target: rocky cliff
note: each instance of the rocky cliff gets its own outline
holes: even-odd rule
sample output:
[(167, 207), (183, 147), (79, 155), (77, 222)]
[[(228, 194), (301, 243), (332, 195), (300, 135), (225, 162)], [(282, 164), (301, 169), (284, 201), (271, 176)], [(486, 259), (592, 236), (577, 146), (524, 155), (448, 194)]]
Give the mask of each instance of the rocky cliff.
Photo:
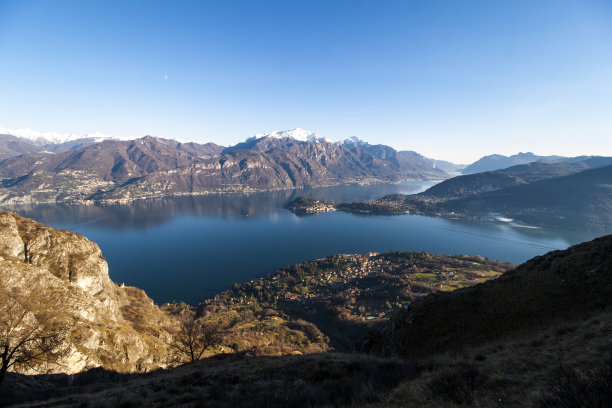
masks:
[(50, 371), (72, 373), (99, 366), (119, 371), (143, 371), (167, 365), (167, 350), (173, 323), (141, 289), (120, 286), (111, 281), (108, 274), (108, 266), (98, 246), (81, 235), (63, 230), (57, 230), (10, 212), (1, 211), (0, 216), (0, 274), (4, 288), (31, 291), (32, 297), (45, 299), (44, 293), (52, 293), (55, 301), (47, 306), (61, 309), (61, 314), (72, 322), (68, 334), (67, 351), (56, 366), (50, 367)]

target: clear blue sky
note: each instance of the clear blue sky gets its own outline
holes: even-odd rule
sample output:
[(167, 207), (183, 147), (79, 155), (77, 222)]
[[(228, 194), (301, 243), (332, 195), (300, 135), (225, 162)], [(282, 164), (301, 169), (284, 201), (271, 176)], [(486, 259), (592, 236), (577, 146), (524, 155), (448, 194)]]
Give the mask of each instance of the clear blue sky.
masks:
[(531, 151), (541, 154), (612, 154), (612, 0), (440, 1), (433, 0), (373, 1), (258, 1), (56, 1), (0, 0), (0, 123), (2, 127), (74, 133), (100, 132), (112, 135), (176, 137), (201, 142), (212, 141), (226, 145), (258, 133), (302, 127), (336, 140), (351, 136), (457, 162), (470, 162), (485, 154)]

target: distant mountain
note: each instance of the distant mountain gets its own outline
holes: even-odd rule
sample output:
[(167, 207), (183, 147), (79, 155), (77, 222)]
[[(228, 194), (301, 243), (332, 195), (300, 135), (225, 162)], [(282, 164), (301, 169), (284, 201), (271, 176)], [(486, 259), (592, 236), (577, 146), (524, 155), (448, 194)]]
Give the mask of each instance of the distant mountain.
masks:
[[(399, 152), (389, 146), (381, 145), (371, 145), (354, 137), (341, 142), (333, 143), (317, 134), (300, 129), (265, 135), (259, 135), (240, 144), (227, 148), (222, 152), (225, 154), (242, 150), (251, 150), (273, 156), (277, 162), (282, 164), (284, 168), (298, 168), (305, 165), (309, 175), (316, 178), (332, 176), (339, 179), (345, 178), (374, 177), (391, 181), (396, 181), (404, 179), (432, 179), (449, 177), (444, 171), (435, 168), (432, 161), (414, 152)], [(297, 158), (299, 163), (287, 161), (289, 157)], [(293, 137), (296, 133), (299, 138)]]
[[(101, 142), (103, 140), (114, 140), (112, 139), (103, 139), (91, 137), (80, 138), (59, 143), (52, 143), (40, 144), (32, 140), (16, 136), (5, 134), (0, 134), (0, 159), (3, 159), (24, 154), (39, 153), (60, 153), (75, 150)], [(42, 141), (40, 138), (38, 141)]]
[(3, 179), (0, 191), (0, 202), (10, 203), (105, 200), (120, 201), (176, 195), (189, 195), (228, 191), (258, 191), (323, 186), (351, 183), (396, 182), (404, 180), (447, 178), (447, 173), (434, 167), (431, 161), (413, 152), (398, 152), (387, 146), (348, 147), (327, 141), (318, 135), (301, 129), (256, 136), (234, 146), (225, 148), (211, 143), (204, 145), (150, 137), (127, 141), (107, 140), (58, 154), (38, 153), (9, 158), (0, 163), (0, 175)]
[(0, 134), (5, 134), (24, 139), (35, 145), (41, 146), (52, 145), (57, 145), (84, 139), (88, 139), (97, 142), (105, 140), (115, 140), (126, 139), (108, 135), (101, 133), (90, 133), (82, 135), (54, 132), (40, 132), (30, 129), (11, 129), (0, 127)]
[(66, 171), (77, 171), (90, 172), (105, 181), (122, 182), (135, 177), (140, 177), (155, 171), (176, 169), (207, 157), (218, 155), (223, 148), (214, 144), (200, 145), (191, 143), (183, 144), (173, 140), (161, 139), (148, 136), (141, 139), (126, 141), (109, 140), (87, 146), (83, 148), (52, 155), (40, 155), (10, 158), (0, 163), (0, 177), (9, 178), (27, 174), (29, 178), (37, 176), (31, 172), (45, 172), (59, 174)]
[[(425, 168), (438, 169), (448, 174), (457, 172), (465, 167), (464, 165), (456, 164), (446, 161), (427, 158), (413, 151), (396, 151), (391, 147), (384, 145), (372, 145), (353, 136), (349, 138), (337, 143), (342, 145), (351, 149), (361, 148), (369, 152), (379, 158), (393, 161), (398, 165), (406, 165), (409, 167), (417, 163), (419, 167)], [(403, 158), (397, 158), (398, 155)]]
[(409, 179), (421, 179), (444, 178), (446, 173), (403, 158), (396, 161), (381, 159), (361, 148), (349, 149), (343, 146), (325, 141), (306, 142), (287, 137), (276, 138), (268, 136), (249, 140), (243, 144), (224, 149), (221, 156), (181, 168), (171, 172), (153, 172), (133, 182), (117, 188), (107, 193), (96, 195), (95, 199), (123, 200), (127, 197), (151, 197), (161, 195), (194, 194), (209, 191), (258, 191), (323, 186), (351, 183), (394, 182)]
[(112, 190), (127, 183), (131, 183), (140, 178), (153, 172), (167, 172), (202, 161), (212, 156), (217, 156), (223, 147), (212, 144), (200, 145), (150, 137), (128, 141), (108, 140), (79, 149), (57, 154), (33, 154), (13, 157), (0, 162), (0, 176), (3, 180), (0, 190), (0, 201), (16, 203), (33, 202), (80, 201), (89, 199), (94, 194)]
[(91, 137), (86, 137), (59, 143), (52, 143), (43, 145), (42, 148), (45, 152), (56, 153), (61, 153), (86, 147), (94, 144), (99, 143), (104, 140), (115, 140), (113, 139), (103, 139)]
[(539, 156), (529, 152), (527, 153), (521, 153), (511, 156), (505, 156), (497, 154), (486, 156), (467, 166), (462, 171), (463, 174), (471, 174), (502, 169), (517, 165), (541, 161), (550, 162), (566, 162), (581, 161), (587, 159), (587, 156), (572, 158), (560, 156)]
[(588, 169), (612, 165), (612, 157), (594, 157), (578, 162), (549, 163), (537, 162), (514, 166), (504, 169), (455, 177), (444, 181), (430, 188), (421, 195), (438, 199), (458, 198), (493, 191), (546, 179), (570, 175)]
[(297, 128), (292, 130), (280, 131), (263, 134), (258, 134), (245, 140), (246, 141), (228, 147), (223, 150), (223, 153), (228, 153), (239, 150), (246, 150), (269, 151), (275, 148), (281, 148), (293, 145), (298, 142), (311, 142), (315, 143), (322, 142), (332, 142), (316, 133), (301, 128)]
[(586, 170), (566, 176), (546, 179), (460, 199), (447, 201), (439, 205), (445, 210), (466, 214), (478, 214), (497, 213), (509, 218), (519, 220), (531, 225), (559, 225), (583, 230), (587, 230), (612, 231), (612, 166), (607, 166)]
[[(361, 148), (379, 159), (387, 161), (403, 171), (409, 172), (417, 174), (422, 173), (436, 177), (437, 174), (440, 178), (445, 178), (446, 172), (443, 168), (447, 164), (447, 168), (454, 166), (452, 163), (427, 158), (413, 151), (398, 151), (388, 146), (380, 144), (376, 145), (372, 145), (355, 137), (354, 136), (337, 143), (354, 151)], [(436, 165), (442, 162), (442, 167)]]
[(449, 174), (456, 174), (461, 172), (466, 166), (467, 165), (461, 164), (456, 164), (448, 161), (433, 159), (431, 159), (436, 168), (440, 169), (448, 173)]
[(612, 158), (597, 157), (576, 163), (534, 163), (509, 168), (502, 171), (488, 172), (453, 178), (439, 184), (422, 193), (410, 196), (398, 195), (377, 200), (387, 206), (392, 203), (408, 208), (416, 212), (487, 218), (495, 214), (531, 225), (553, 226), (583, 230), (591, 230), (607, 232), (612, 231)]
[(282, 139), (289, 138), (294, 139), (298, 141), (305, 142), (333, 142), (317, 133), (301, 128), (296, 128), (291, 130), (278, 131), (269, 133), (258, 134), (247, 140), (253, 140), (265, 138), (269, 137), (272, 138)]
[(0, 134), (0, 159), (31, 153), (36, 153), (44, 150), (42, 147), (35, 145), (29, 141), (15, 136), (4, 134)]
[(612, 236), (608, 235), (589, 242), (576, 245), (564, 251), (556, 251), (534, 258), (496, 279), (472, 287), (426, 297), (416, 302), (406, 311), (400, 312), (382, 328), (372, 333), (365, 344), (368, 350), (381, 354), (408, 357), (421, 356), (444, 351), (473, 347), (484, 343), (510, 339), (528, 335), (547, 326), (582, 321), (585, 317), (595, 315), (610, 306), (610, 291), (612, 287)]

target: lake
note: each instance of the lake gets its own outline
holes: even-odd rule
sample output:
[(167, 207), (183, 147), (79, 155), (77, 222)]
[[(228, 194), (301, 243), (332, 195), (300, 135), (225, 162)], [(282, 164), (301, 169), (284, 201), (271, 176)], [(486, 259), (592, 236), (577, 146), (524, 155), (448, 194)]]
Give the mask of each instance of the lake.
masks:
[(265, 276), (282, 266), (339, 253), (385, 252), (390, 250), (425, 251), (441, 254), (469, 254), (518, 263), (554, 249), (563, 249), (575, 243), (591, 239), (598, 235), (594, 233), (538, 228), (527, 228), (504, 223), (456, 220), (414, 215), (390, 216), (362, 216), (335, 212), (299, 217), (281, 207), (301, 194), (323, 200), (341, 202), (376, 199), (387, 194), (421, 192), (435, 183), (431, 182), (408, 182), (399, 184), (381, 184), (366, 186), (341, 186), (298, 191), (283, 191), (245, 195), (232, 194), (171, 198), (137, 201), (129, 205), (101, 205), (89, 206), (45, 205), (19, 208), (19, 214), (58, 228), (64, 228), (77, 232), (98, 243), (108, 262), (111, 279), (144, 289), (158, 303), (179, 300), (196, 303), (230, 287), (234, 283)]

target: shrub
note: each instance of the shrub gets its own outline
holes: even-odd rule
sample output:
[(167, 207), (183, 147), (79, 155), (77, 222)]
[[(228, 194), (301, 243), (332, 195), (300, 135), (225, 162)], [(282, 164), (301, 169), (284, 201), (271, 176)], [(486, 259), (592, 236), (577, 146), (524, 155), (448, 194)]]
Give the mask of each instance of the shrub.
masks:
[(474, 391), (486, 381), (486, 376), (480, 373), (474, 365), (464, 365), (456, 369), (442, 373), (433, 378), (428, 385), (429, 390), (436, 396), (454, 401), (459, 404), (472, 402)]

